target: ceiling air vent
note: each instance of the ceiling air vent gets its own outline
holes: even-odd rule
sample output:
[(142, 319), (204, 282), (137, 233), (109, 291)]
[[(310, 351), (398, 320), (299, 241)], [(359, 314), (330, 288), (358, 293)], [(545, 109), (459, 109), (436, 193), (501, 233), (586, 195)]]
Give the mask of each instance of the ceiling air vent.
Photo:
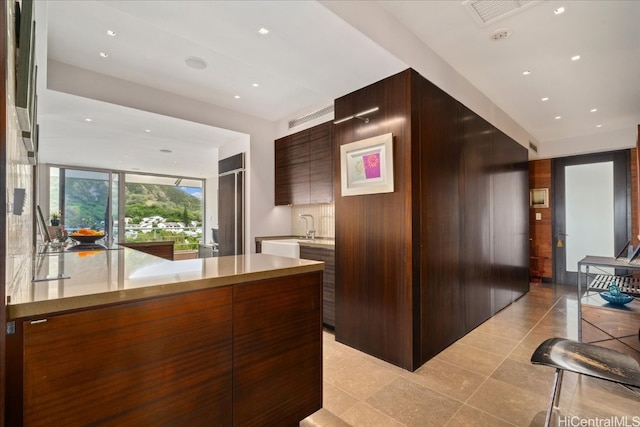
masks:
[(463, 2), (463, 6), (467, 9), (478, 24), (483, 27), (520, 12), (525, 9), (541, 2), (543, 0), (468, 0)]
[(289, 121), (289, 130), (295, 127), (325, 115), (333, 112), (334, 108), (333, 104), (316, 111), (299, 118)]
[(536, 153), (538, 153), (538, 149), (537, 145), (536, 145), (530, 141), (529, 142), (529, 146), (530, 150)]

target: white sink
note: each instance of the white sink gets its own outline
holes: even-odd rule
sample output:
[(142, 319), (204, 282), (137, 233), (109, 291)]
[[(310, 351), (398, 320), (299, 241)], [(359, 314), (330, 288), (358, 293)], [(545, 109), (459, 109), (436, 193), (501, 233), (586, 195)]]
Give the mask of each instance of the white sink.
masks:
[(300, 258), (300, 246), (297, 240), (293, 239), (285, 239), (281, 240), (262, 240), (262, 253), (266, 254), (282, 256), (292, 258)]

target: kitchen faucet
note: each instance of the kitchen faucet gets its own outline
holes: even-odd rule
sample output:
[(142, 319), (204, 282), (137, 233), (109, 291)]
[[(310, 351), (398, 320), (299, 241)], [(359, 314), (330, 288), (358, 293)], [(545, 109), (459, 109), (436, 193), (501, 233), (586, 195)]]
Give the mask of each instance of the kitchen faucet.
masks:
[[(315, 230), (314, 219), (312, 215), (308, 214), (299, 214), (299, 219), (304, 219), (305, 223), (306, 231), (306, 238), (309, 239), (315, 239), (315, 235), (316, 231)], [(309, 229), (308, 221), (307, 220), (309, 217), (311, 220), (311, 229)]]

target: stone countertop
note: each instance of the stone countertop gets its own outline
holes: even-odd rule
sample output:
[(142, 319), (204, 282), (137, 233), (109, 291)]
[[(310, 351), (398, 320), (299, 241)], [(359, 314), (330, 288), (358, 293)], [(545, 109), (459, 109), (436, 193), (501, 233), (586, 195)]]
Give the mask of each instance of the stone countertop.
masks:
[(7, 320), (41, 317), (55, 313), (147, 298), (259, 280), (323, 270), (323, 263), (314, 261), (259, 254), (171, 261), (125, 247), (117, 250), (89, 251), (65, 251), (35, 255), (34, 262), (34, 281), (8, 287)]
[(335, 250), (335, 239), (319, 237), (314, 239), (309, 239), (299, 236), (266, 236), (264, 237), (256, 237), (255, 240), (257, 242), (261, 242), (267, 240), (296, 240), (300, 246), (319, 247)]

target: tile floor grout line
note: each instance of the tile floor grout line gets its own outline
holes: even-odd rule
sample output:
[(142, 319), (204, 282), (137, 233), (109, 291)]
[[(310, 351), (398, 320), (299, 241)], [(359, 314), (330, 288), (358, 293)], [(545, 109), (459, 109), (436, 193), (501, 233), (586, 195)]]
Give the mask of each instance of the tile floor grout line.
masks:
[[(522, 397), (528, 401), (528, 382), (511, 382), (511, 361), (506, 365), (507, 359), (519, 363), (512, 368), (525, 369), (527, 364), (526, 359), (538, 339), (542, 340), (556, 336), (573, 336), (575, 325), (576, 288), (562, 285), (536, 286), (532, 284), (530, 291), (523, 297), (511, 303), (510, 309), (497, 316), (488, 329), (470, 331), (471, 339), (458, 348), (462, 357), (466, 350), (479, 349), (492, 354), (488, 365), (483, 367), (486, 373), (476, 373), (473, 369), (476, 365), (469, 365), (469, 369), (447, 360), (440, 359), (420, 376), (413, 371), (395, 369), (387, 362), (375, 364), (376, 372), (379, 368), (392, 378), (380, 390), (401, 379), (447, 399), (453, 406), (451, 415), (442, 420), (450, 427), (466, 422), (472, 425), (493, 425), (518, 426), (539, 418), (538, 406), (543, 407), (537, 398), (525, 406), (520, 405), (511, 412), (504, 412), (493, 402), (493, 398), (508, 399), (511, 394), (523, 392)], [(332, 401), (338, 409), (342, 408), (342, 415), (349, 411), (348, 423), (341, 415), (326, 410), (312, 427), (346, 425), (357, 427), (367, 426), (367, 412), (374, 418), (385, 417), (387, 424), (407, 425), (384, 411), (390, 410), (394, 414), (409, 403), (404, 395), (383, 394), (385, 400), (368, 402), (377, 392), (367, 393), (362, 400), (333, 383), (326, 380), (326, 388)], [(330, 355), (325, 371), (330, 371), (352, 358), (356, 361), (367, 354), (352, 348), (332, 340), (332, 333), (327, 333), (325, 343)], [(579, 387), (588, 394), (593, 384), (574, 384), (573, 378), (563, 387), (562, 400), (567, 412), (583, 411), (590, 400), (578, 393)], [(358, 378), (354, 377), (343, 384), (356, 391), (367, 391), (357, 387)], [(455, 379), (461, 389), (446, 387), (447, 379)], [(431, 419), (429, 407), (418, 412)], [(445, 385), (446, 394), (438, 390), (438, 384)], [(392, 400), (380, 408), (375, 407), (388, 399)], [(331, 375), (339, 380), (339, 369)], [(458, 361), (467, 363), (464, 357)], [(466, 381), (464, 387), (459, 381)], [(540, 387), (547, 383), (540, 381)], [(631, 401), (636, 402), (637, 394)], [(504, 379), (492, 378), (496, 375)]]
[[(522, 339), (519, 340), (517, 345), (506, 355), (498, 365), (483, 381), (466, 400), (464, 403), (467, 404), (477, 393), (487, 382), (499, 367), (504, 363), (520, 344), (522, 344), (527, 337), (554, 308), (558, 304), (562, 298), (560, 295), (551, 306), (545, 313), (536, 323), (525, 335)], [(514, 304), (517, 301), (513, 301), (510, 306)], [(528, 296), (531, 291), (529, 291)], [(474, 407), (470, 405), (468, 406)]]

